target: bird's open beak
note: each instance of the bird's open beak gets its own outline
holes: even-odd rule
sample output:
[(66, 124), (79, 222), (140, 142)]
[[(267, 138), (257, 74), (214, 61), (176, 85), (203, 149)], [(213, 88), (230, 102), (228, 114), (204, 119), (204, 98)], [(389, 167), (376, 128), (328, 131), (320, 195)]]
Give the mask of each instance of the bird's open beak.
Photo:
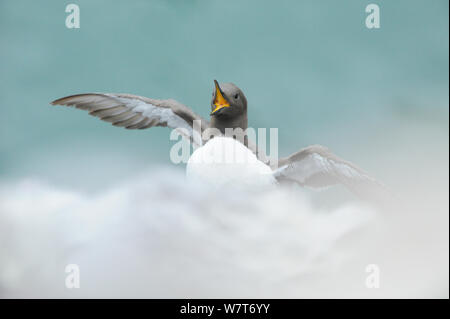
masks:
[(215, 79), (214, 81), (216, 90), (215, 94), (215, 98), (213, 103), (215, 107), (211, 114), (212, 115), (219, 110), (225, 107), (229, 107), (230, 105), (228, 101), (226, 100), (220, 87), (217, 81)]

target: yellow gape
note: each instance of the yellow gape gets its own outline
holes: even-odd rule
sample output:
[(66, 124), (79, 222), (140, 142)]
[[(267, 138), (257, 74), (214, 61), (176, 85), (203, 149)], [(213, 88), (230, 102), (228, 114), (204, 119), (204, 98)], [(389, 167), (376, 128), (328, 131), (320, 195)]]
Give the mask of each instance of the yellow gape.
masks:
[(215, 80), (216, 92), (215, 99), (213, 104), (216, 106), (214, 110), (210, 113), (212, 114), (219, 110), (220, 109), (225, 107), (229, 107), (230, 105), (226, 99), (223, 96), (219, 86), (217, 82)]

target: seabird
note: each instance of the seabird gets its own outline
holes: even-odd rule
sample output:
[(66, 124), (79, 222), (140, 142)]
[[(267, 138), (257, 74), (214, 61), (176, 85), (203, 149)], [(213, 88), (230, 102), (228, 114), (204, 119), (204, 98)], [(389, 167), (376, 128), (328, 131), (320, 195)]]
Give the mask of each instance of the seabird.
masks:
[[(289, 156), (277, 159), (277, 165), (272, 165), (271, 161), (263, 152), (259, 151), (256, 145), (244, 135), (240, 145), (245, 147), (232, 145), (227, 134), (227, 129), (240, 129), (244, 131), (248, 128), (247, 107), (247, 100), (243, 92), (233, 83), (219, 83), (214, 79), (214, 88), (211, 101), (210, 122), (195, 113), (188, 107), (173, 99), (160, 100), (129, 94), (101, 93), (91, 93), (72, 95), (55, 100), (50, 104), (57, 105), (73, 106), (114, 125), (128, 129), (143, 129), (156, 126), (167, 127), (177, 130), (198, 147), (189, 160), (187, 168), (188, 175), (202, 175), (201, 169), (192, 164), (199, 164), (198, 159), (210, 156), (216, 150), (219, 143), (227, 149), (232, 148), (241, 152), (253, 154), (257, 160), (256, 164), (251, 167), (256, 173), (266, 176), (265, 182), (292, 183), (311, 188), (322, 188), (334, 185), (341, 184), (362, 199), (377, 200), (386, 196), (387, 192), (384, 186), (357, 166), (335, 155), (325, 147), (318, 145), (308, 146)], [(248, 166), (241, 166), (242, 170), (233, 165), (234, 177), (239, 176), (248, 177)], [(205, 139), (203, 132), (210, 129), (220, 132)], [(230, 176), (219, 169), (214, 178), (221, 174)], [(197, 136), (203, 136), (200, 141)]]

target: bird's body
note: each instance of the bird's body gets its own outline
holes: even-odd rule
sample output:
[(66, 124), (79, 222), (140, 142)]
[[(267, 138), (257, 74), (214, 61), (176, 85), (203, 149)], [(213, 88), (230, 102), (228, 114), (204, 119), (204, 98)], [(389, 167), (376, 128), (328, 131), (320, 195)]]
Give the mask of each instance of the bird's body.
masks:
[[(111, 123), (129, 129), (141, 129), (157, 126), (165, 126), (176, 130), (193, 143), (197, 149), (190, 159), (187, 168), (187, 176), (221, 185), (231, 183), (268, 185), (277, 182), (292, 182), (302, 186), (317, 188), (338, 184), (342, 184), (355, 194), (362, 198), (377, 201), (388, 193), (381, 184), (355, 165), (338, 157), (324, 147), (316, 145), (307, 147), (287, 157), (273, 161), (250, 140), (246, 133), (247, 125), (247, 99), (241, 90), (232, 83), (219, 84), (216, 80), (211, 105), (210, 122), (195, 113), (188, 107), (172, 99), (159, 100), (128, 94), (94, 93), (73, 95), (53, 101), (52, 104), (66, 105), (89, 111), (89, 114)], [(254, 161), (254, 164), (238, 162), (244, 159)], [(233, 162), (228, 160), (234, 157)]]

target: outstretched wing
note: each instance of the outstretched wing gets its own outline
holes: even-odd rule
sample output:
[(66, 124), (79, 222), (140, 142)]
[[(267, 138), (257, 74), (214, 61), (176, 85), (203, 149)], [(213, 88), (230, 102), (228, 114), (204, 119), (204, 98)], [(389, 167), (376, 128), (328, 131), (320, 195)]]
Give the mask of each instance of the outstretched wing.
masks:
[(376, 201), (384, 201), (391, 197), (389, 192), (384, 185), (377, 181), (355, 165), (338, 157), (326, 148), (319, 145), (314, 145), (305, 148), (297, 152), (286, 158), (279, 159), (279, 168), (273, 172), (278, 181), (289, 181), (297, 183), (303, 186), (314, 188), (322, 188), (338, 184), (342, 184), (359, 197), (367, 200)]
[(162, 100), (152, 99), (135, 95), (127, 94), (99, 93), (88, 93), (69, 96), (51, 102), (52, 105), (59, 105), (72, 106), (89, 112), (89, 114), (100, 118), (101, 120), (109, 122), (116, 126), (124, 127), (128, 129), (143, 129), (155, 126), (167, 127), (178, 130), (181, 134), (193, 142), (195, 142), (193, 121), (197, 120), (201, 122), (199, 128), (202, 132), (208, 125), (208, 123), (186, 106), (172, 99)]

